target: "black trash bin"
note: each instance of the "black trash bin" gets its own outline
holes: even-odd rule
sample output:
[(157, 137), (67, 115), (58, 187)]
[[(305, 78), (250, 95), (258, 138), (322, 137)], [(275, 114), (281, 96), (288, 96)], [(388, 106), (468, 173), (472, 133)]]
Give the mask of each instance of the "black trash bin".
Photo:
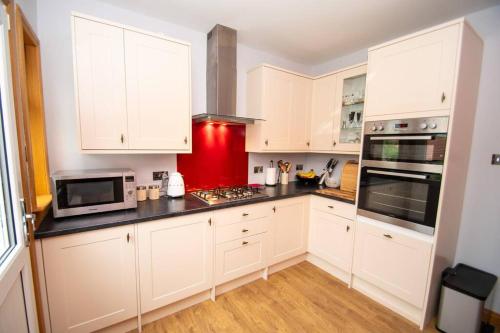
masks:
[(484, 311), (484, 303), (496, 283), (497, 277), (494, 275), (477, 269), (464, 264), (459, 263), (453, 268), (447, 268), (443, 273), (438, 317), (436, 325), (437, 329), (443, 332), (454, 333), (464, 333), (493, 332), (492, 327), (489, 329), (487, 325), (481, 323), (481, 319)]

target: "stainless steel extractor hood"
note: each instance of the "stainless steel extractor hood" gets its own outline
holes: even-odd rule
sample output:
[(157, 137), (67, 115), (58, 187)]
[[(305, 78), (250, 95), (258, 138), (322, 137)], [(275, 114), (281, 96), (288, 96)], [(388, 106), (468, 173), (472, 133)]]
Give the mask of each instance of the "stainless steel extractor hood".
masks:
[(237, 34), (236, 30), (218, 24), (207, 34), (207, 73), (206, 77), (207, 95), (207, 114), (202, 114), (194, 115), (193, 119), (197, 121), (208, 121), (229, 123), (250, 124), (254, 123), (254, 119), (236, 116), (237, 59)]

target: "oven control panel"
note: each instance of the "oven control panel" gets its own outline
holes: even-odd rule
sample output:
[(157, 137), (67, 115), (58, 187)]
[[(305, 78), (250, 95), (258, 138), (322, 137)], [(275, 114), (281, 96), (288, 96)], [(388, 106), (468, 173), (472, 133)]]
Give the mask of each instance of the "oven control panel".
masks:
[(433, 133), (446, 133), (448, 128), (448, 117), (429, 117), (425, 118), (401, 119), (394, 120), (374, 121), (367, 121), (365, 125), (364, 135), (380, 134), (410, 134)]

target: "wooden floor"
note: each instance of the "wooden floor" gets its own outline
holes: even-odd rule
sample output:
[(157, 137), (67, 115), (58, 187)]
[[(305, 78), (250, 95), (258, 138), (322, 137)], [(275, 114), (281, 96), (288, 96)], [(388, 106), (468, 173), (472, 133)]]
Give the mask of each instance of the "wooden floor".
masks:
[[(416, 325), (373, 301), (355, 290), (346, 288), (347, 286), (327, 273), (306, 261), (269, 276), (269, 281), (259, 280), (217, 297), (216, 302), (206, 301), (167, 317), (144, 326), (143, 332), (147, 333), (170, 332), (317, 332), (421, 332)], [(431, 324), (424, 332), (437, 332)]]

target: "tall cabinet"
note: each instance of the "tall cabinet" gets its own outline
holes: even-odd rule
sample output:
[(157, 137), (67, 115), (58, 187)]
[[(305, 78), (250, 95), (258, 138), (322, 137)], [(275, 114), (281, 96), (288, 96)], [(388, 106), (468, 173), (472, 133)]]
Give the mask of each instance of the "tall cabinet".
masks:
[(190, 48), (189, 44), (154, 34), (84, 16), (74, 14), (73, 19), (73, 40), (76, 107), (79, 121), (80, 147), (83, 152), (100, 153), (125, 152), (150, 153), (191, 152), (191, 115)]

